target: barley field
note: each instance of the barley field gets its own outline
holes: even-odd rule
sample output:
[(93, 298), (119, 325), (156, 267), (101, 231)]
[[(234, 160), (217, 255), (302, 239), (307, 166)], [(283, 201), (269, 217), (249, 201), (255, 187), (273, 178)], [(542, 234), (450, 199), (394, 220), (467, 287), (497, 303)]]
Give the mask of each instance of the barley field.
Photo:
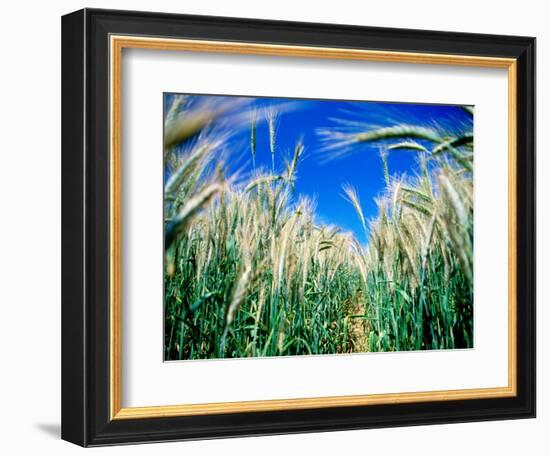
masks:
[[(164, 312), (164, 356), (167, 361), (205, 359), (473, 348), (473, 110), (469, 107), (448, 107), (453, 114), (440, 121), (436, 116), (417, 124), (404, 117), (399, 104), (385, 108), (383, 121), (373, 124), (366, 101), (350, 115), (344, 108), (292, 139), (288, 139), (301, 126), (291, 120), (294, 113), (311, 118), (306, 101), (166, 94), (164, 116), (164, 215), (165, 219)], [(341, 182), (339, 191), (325, 190), (326, 178), (315, 180), (315, 170)], [(405, 172), (392, 170), (392, 159), (398, 164), (409, 163)], [(316, 189), (315, 195), (300, 191), (306, 184)], [(378, 190), (368, 195), (364, 181)], [(324, 201), (332, 201), (322, 213)]]

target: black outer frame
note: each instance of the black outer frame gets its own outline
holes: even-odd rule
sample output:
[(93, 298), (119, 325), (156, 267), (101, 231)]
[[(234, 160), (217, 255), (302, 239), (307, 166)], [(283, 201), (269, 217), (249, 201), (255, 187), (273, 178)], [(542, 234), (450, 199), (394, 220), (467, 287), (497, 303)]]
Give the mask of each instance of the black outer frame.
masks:
[[(535, 226), (535, 38), (304, 23), (91, 9), (84, 9), (62, 17), (62, 438), (81, 446), (92, 446), (159, 441), (371, 428), (535, 417)], [(515, 58), (517, 62), (517, 224), (517, 397), (506, 398), (341, 407), (318, 409), (110, 421), (109, 409), (109, 34), (149, 36), (296, 45)]]

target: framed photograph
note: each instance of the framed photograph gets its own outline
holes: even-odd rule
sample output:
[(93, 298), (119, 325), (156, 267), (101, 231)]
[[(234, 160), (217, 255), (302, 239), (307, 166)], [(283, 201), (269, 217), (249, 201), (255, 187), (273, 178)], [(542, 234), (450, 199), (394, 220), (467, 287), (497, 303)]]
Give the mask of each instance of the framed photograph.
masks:
[(535, 417), (535, 38), (86, 9), (62, 17), (62, 438), (83, 446)]

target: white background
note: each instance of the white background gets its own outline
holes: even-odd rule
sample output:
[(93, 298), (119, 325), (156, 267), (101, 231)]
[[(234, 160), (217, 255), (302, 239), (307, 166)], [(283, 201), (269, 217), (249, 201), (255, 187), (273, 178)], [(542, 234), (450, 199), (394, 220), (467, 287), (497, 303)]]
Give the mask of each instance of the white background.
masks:
[[(507, 224), (508, 92), (506, 69), (475, 68), (393, 63), (325, 60), (133, 50), (125, 50), (123, 56), (123, 217), (123, 374), (122, 405), (126, 407), (388, 393), (497, 387), (508, 386), (507, 265)], [(474, 349), (396, 353), (373, 353), (344, 356), (275, 357), (263, 359), (218, 360), (162, 363), (163, 328), (162, 309), (163, 298), (162, 223), (162, 91), (348, 99), (377, 100), (475, 105), (475, 152), (475, 207)], [(294, 379), (288, 381), (289, 371)]]
[[(0, 341), (3, 373), (0, 377), (1, 430), (0, 449), (7, 454), (70, 454), (80, 451), (77, 447), (59, 440), (60, 364), (60, 15), (85, 6), (250, 17), (491, 33), (533, 35), (538, 37), (538, 81), (549, 80), (549, 32), (543, 1), (484, 2), (465, 0), (443, 7), (440, 1), (355, 2), (283, 1), (276, 2), (205, 0), (197, 2), (89, 0), (85, 3), (74, 1), (42, 2), (14, 2), (4, 5), (0, 19), (2, 70), (0, 74), (0, 193), (2, 213), (0, 244)], [(546, 387), (550, 381), (548, 374), (550, 339), (544, 323), (549, 317), (545, 303), (550, 299), (548, 284), (550, 246), (542, 233), (550, 231), (550, 221), (543, 205), (549, 196), (549, 183), (542, 178), (550, 172), (550, 163), (543, 153), (543, 130), (538, 128), (538, 230), (539, 234), (538, 345), (538, 419), (511, 421), (285, 436), (135, 446), (92, 450), (96, 454), (220, 454), (332, 454), (347, 450), (378, 454), (443, 454), (447, 455), (482, 454), (548, 454), (548, 432), (550, 424), (550, 396)], [(538, 88), (538, 127), (550, 122), (550, 99), (541, 82)]]

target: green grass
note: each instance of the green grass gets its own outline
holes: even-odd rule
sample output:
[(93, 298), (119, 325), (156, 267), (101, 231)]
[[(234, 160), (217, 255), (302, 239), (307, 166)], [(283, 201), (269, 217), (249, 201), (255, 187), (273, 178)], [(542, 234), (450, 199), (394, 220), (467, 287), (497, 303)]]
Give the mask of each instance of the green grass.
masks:
[[(311, 202), (294, 194), (296, 172), (304, 146), (298, 142), (293, 156), (281, 173), (275, 171), (277, 113), (266, 112), (269, 138), (259, 138), (256, 127), (260, 113), (251, 113), (250, 155), (254, 159), (256, 141), (269, 141), (273, 163), (271, 173), (256, 175), (244, 182), (228, 174), (217, 153), (222, 140), (210, 137), (192, 143), (182, 155), (175, 150), (209, 122), (216, 122), (216, 112), (197, 112), (187, 106), (178, 97), (166, 118), (165, 162), (170, 176), (165, 185), (165, 360), (172, 360), (438, 349), (473, 347), (473, 195), (471, 135), (452, 137), (421, 126), (400, 126), (343, 137), (338, 131), (325, 132), (333, 148), (363, 142), (396, 141), (381, 154), (387, 186), (378, 199), (379, 215), (368, 227), (355, 191), (350, 186), (344, 189), (345, 198), (353, 205), (369, 237), (367, 248), (335, 226), (316, 225)], [(406, 149), (419, 155), (418, 176), (404, 180), (390, 176), (384, 154)], [(431, 142), (431, 148), (415, 143), (413, 138)]]

